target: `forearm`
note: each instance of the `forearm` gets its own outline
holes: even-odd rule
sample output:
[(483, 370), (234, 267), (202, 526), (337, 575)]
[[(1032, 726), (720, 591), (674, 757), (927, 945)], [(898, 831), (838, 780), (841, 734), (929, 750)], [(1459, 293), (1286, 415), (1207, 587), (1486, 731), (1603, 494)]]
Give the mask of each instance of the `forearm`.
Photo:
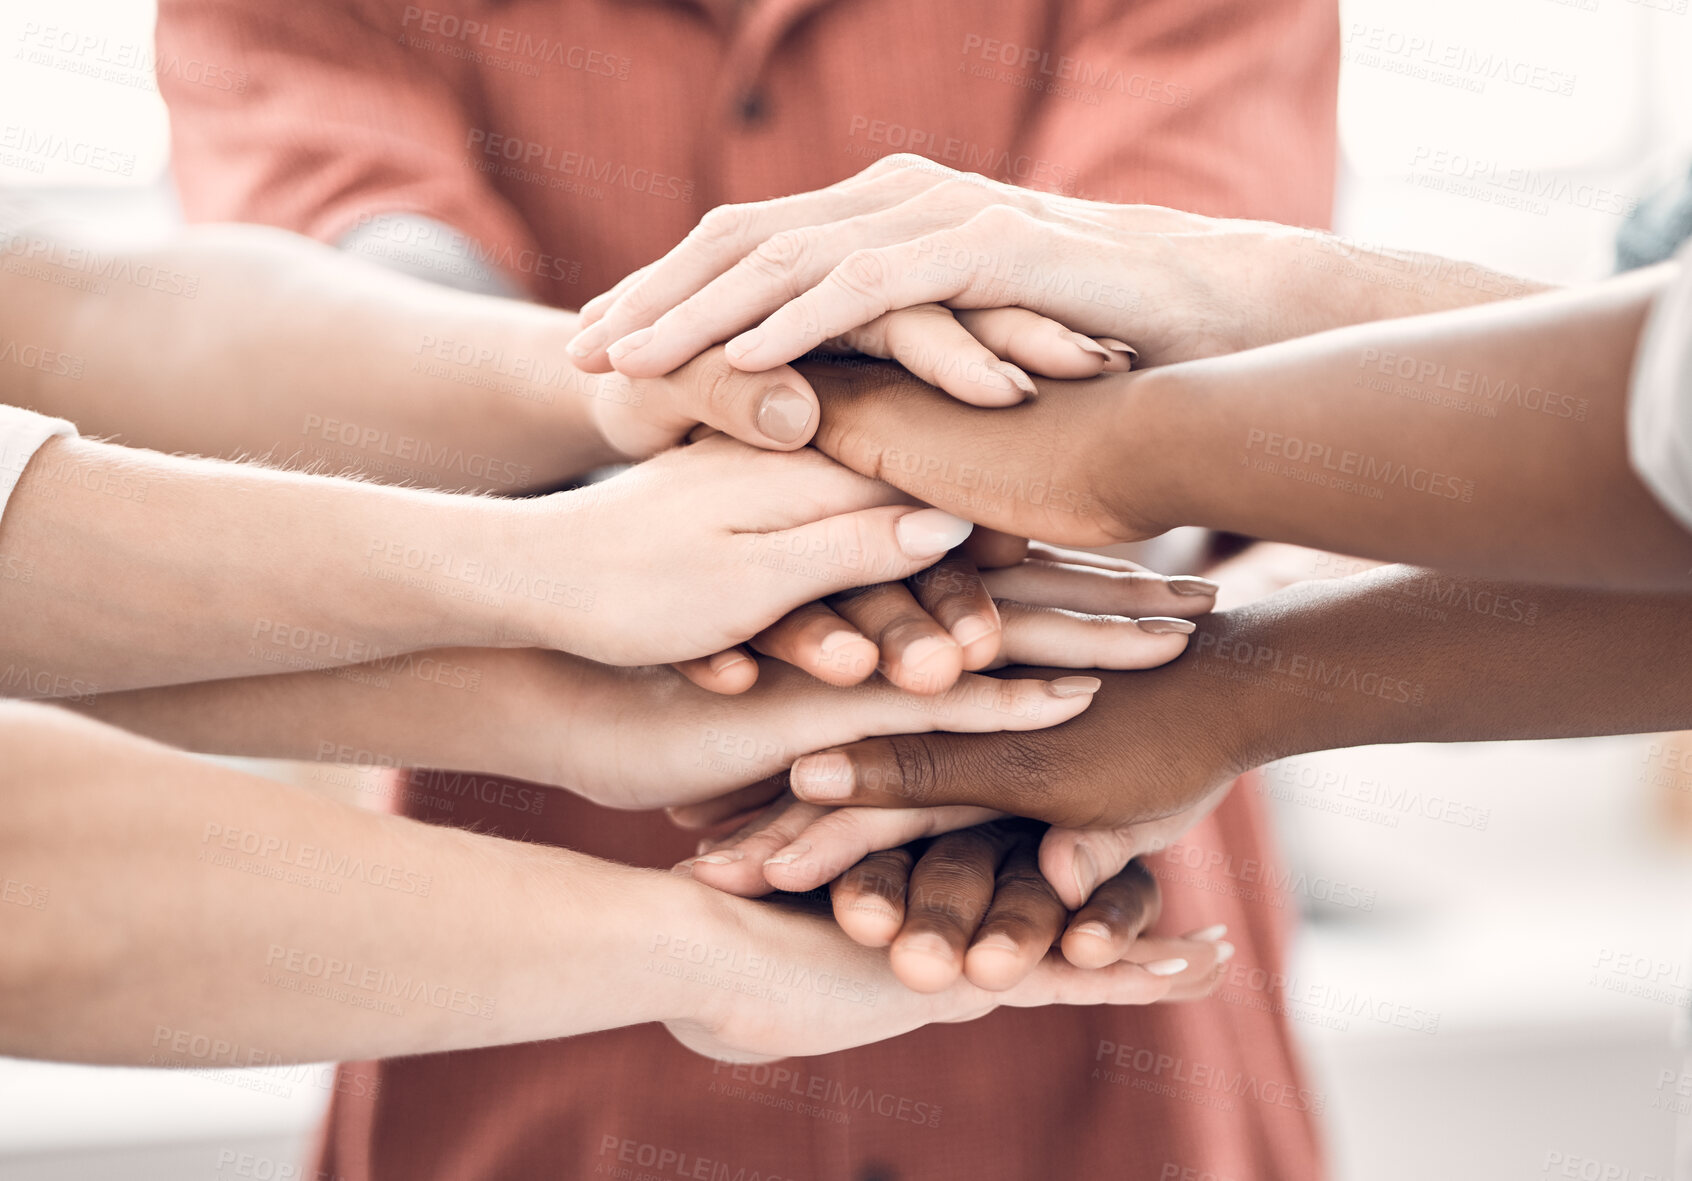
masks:
[(432, 649), (334, 669), (224, 679), (101, 694), (68, 702), (67, 707), (106, 723), (186, 750), (220, 755), (354, 763), (390, 767), (433, 766), (547, 782), (557, 781), (560, 767), (544, 753), (554, 746), (545, 739), (574, 708), (572, 674), (586, 663), (561, 654), (518, 649)]
[(505, 502), (313, 477), (209, 460), (182, 459), (80, 439), (55, 439), (42, 448), (27, 466), (0, 522), (0, 546), (9, 570), (27, 574), (0, 583), (0, 661), (29, 675), (8, 675), (0, 693), (63, 696), (254, 673), (355, 663), (420, 648), (505, 642), (509, 602), (450, 575), (503, 569), (528, 544), (511, 525), (532, 502)]
[(0, 844), (11, 903), (0, 907), (0, 1052), (78, 1060), (202, 1066), (378, 1057), (547, 1038), (691, 1014), (681, 983), (647, 968), (654, 930), (683, 931), (704, 943), (729, 938), (717, 901), (670, 875), (619, 867), (561, 850), (509, 842), (351, 808), (182, 755), (45, 706), (0, 704), (0, 744), (9, 752), (0, 781), (5, 798)]
[(1114, 473), (1124, 511), (1146, 511), (1165, 524), (1200, 524), (1337, 551), (1505, 577), (1600, 585), (1671, 588), (1692, 583), (1692, 535), (1667, 514), (1630, 468), (1624, 427), (1633, 354), (1651, 300), (1667, 276), (1661, 269), (1591, 287), (1438, 315), (1362, 325), (1252, 351), (1121, 379), (1129, 393), (1116, 408)]
[[(76, 421), (85, 433), (112, 435), (133, 446), (226, 457), (262, 455), (274, 463), (430, 487), (509, 493), (551, 487), (617, 458), (594, 428), (588, 407), (608, 379), (577, 373), (562, 350), (574, 329), (575, 314), (450, 289), (394, 273), (291, 235), (252, 226), (186, 230), (174, 243), (145, 251), (105, 252), (34, 240), (28, 266), (0, 275), (0, 302), (14, 318), (17, 339), (55, 350), (74, 361), (22, 372), (15, 402)], [(114, 277), (87, 291), (87, 269), (96, 263)]]
[(1239, 723), (1240, 768), (1311, 751), (1384, 743), (1556, 738), (1680, 729), (1692, 725), (1692, 682), (1684, 675), (1692, 656), (1692, 630), (1685, 626), (1692, 595), (1623, 593), (1488, 582), (1395, 565), (1344, 579), (1301, 583), (1250, 605), (1204, 620), (1186, 655), (1168, 670), (1193, 717), (1215, 717), (1215, 706)]

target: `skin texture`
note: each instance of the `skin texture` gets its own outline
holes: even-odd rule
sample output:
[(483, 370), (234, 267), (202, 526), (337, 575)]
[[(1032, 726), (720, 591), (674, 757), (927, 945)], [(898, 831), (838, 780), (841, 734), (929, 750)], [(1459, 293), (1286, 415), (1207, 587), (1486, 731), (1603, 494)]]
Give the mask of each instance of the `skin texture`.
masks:
[[(1379, 743), (1541, 738), (1677, 730), (1692, 724), (1692, 690), (1683, 674), (1692, 650), (1686, 595), (1595, 591), (1496, 583), (1401, 567), (1386, 567), (1347, 578), (1298, 584), (1258, 602), (1205, 617), (1182, 659), (1133, 675), (1104, 673), (1092, 708), (1067, 724), (1031, 735), (883, 737), (800, 759), (789, 774), (793, 793), (818, 809), (784, 828), (785, 843), (769, 856), (805, 845), (802, 856), (763, 871), (774, 886), (808, 889), (872, 852), (1004, 812), (1059, 824), (1043, 840), (1039, 862), (1047, 879), (1071, 908), (1130, 858), (1176, 840), (1247, 769), (1299, 753)], [(763, 803), (782, 789), (778, 782), (742, 795), (741, 807)]]
[[(995, 529), (1063, 544), (1093, 545), (1149, 537), (1177, 524), (1194, 524), (1390, 561), (1410, 561), (1488, 577), (1642, 589), (1674, 589), (1692, 584), (1692, 535), (1663, 510), (1629, 466), (1624, 428), (1628, 376), (1644, 315), (1672, 268), (1659, 268), (1600, 284), (1469, 309), (1351, 327), (1205, 361), (1075, 383), (1044, 383), (1039, 399), (991, 413), (957, 404), (892, 369), (869, 381), (863, 368), (838, 385), (814, 370), (826, 407), (816, 445), (850, 467)], [(1451, 397), (1447, 387), (1467, 391), (1455, 406), (1427, 399)]]
[(1257, 222), (1215, 219), (1152, 206), (1123, 206), (1040, 193), (954, 170), (917, 156), (896, 154), (827, 189), (751, 204), (718, 207), (666, 256), (585, 305), (571, 353), (586, 370), (660, 375), (723, 340), (733, 364), (755, 373), (792, 361), (825, 340), (914, 304), (944, 303), (966, 323), (976, 309), (1031, 308), (1136, 357), (1135, 365), (1158, 365), (1222, 354), (1348, 324), (1470, 305), (1542, 290), (1543, 286), (1451, 260), (1358, 246), (1333, 236)]
[[(670, 875), (348, 807), (175, 752), (50, 706), (0, 703), (0, 741), (10, 754), (0, 772), (0, 856), (30, 901), (0, 915), (0, 1053), (80, 1061), (205, 1067), (380, 1057), (551, 1038), (657, 1019), (698, 1051), (737, 1061), (829, 1052), (901, 1034), (931, 1022), (973, 1019), (1001, 1005), (1147, 1003), (1167, 994), (1171, 984), (1128, 962), (1088, 973), (1050, 958), (1011, 991), (989, 992), (964, 981), (930, 995), (903, 988), (882, 953), (853, 943), (829, 918), (732, 897)], [(715, 988), (686, 969), (701, 956), (712, 963), (831, 973), (842, 987), (761, 992)]]

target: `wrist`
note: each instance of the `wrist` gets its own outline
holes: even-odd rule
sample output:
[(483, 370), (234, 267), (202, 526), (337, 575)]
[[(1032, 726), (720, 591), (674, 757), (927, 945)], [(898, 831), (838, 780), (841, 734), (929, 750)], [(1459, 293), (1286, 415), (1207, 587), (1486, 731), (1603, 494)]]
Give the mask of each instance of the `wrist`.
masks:
[(1196, 443), (1204, 424), (1194, 402), (1197, 375), (1187, 366), (1179, 364), (1105, 378), (1114, 385), (1114, 397), (1100, 402), (1109, 406), (1109, 419), (1095, 437), (1101, 441), (1091, 449), (1096, 461), (1086, 475), (1093, 487), (1102, 489), (1106, 513), (1116, 534), (1124, 541), (1143, 540), (1179, 526), (1209, 524), (1209, 512)]

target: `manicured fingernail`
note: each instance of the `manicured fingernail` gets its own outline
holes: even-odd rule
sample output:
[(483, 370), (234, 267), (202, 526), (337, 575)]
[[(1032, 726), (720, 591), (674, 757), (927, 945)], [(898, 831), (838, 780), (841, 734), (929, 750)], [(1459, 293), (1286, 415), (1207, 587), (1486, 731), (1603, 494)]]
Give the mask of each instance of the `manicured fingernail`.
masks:
[(750, 663), (750, 658), (738, 650), (727, 650), (711, 656), (708, 661), (708, 666), (714, 673), (720, 673), (740, 663)]
[(989, 364), (987, 368), (1004, 376), (1013, 386), (1027, 397), (1036, 397), (1038, 391), (1032, 380), (1024, 371), (1017, 367), (1003, 362)]
[(1215, 942), (1221, 939), (1228, 931), (1228, 927), (1224, 924), (1217, 924), (1193, 932), (1183, 937), (1189, 940), (1200, 942)]
[(636, 331), (612, 343), (606, 350), (608, 356), (614, 360), (618, 360), (648, 344), (655, 336), (655, 329), (650, 326)]
[(1234, 945), (1230, 942), (1222, 941), (1217, 944), (1216, 960), (1218, 965), (1228, 962), (1234, 956), (1236, 949)]
[(919, 510), (904, 516), (896, 524), (897, 541), (906, 556), (919, 559), (937, 557), (962, 543), (974, 528), (971, 523), (941, 510), (932, 508)]
[(693, 859), (688, 859), (682, 861), (671, 867), (669, 872), (673, 875), (680, 876), (690, 876), (693, 863)]
[(1065, 333), (1067, 341), (1090, 355), (1098, 356), (1109, 360), (1113, 353), (1101, 344), (1088, 337), (1076, 332), (1070, 331)]
[(1188, 961), (1182, 957), (1152, 962), (1142, 966), (1145, 971), (1155, 976), (1166, 977), (1179, 974), (1188, 967)]
[(1111, 933), (1108, 927), (1101, 922), (1090, 921), (1073, 928), (1073, 934), (1085, 935), (1107, 941), (1111, 940)]
[(1163, 617), (1145, 617), (1135, 621), (1140, 630), (1152, 635), (1175, 634), (1191, 635), (1196, 629), (1196, 624), (1191, 620)]
[(573, 357), (580, 358), (588, 356), (593, 350), (593, 340), (595, 335), (591, 329), (577, 336), (566, 347), (566, 352)]
[(996, 630), (990, 621), (979, 615), (969, 615), (958, 621), (951, 630), (952, 635), (959, 645), (966, 647), (992, 635)]
[(794, 791), (809, 800), (822, 801), (847, 798), (853, 789), (854, 775), (851, 760), (845, 755), (833, 752), (803, 756), (795, 762), (790, 770), (790, 784)]
[(1102, 679), (1090, 676), (1069, 676), (1056, 679), (1046, 683), (1046, 689), (1050, 695), (1060, 698), (1069, 698), (1095, 694), (1102, 686)]
[(983, 366), (977, 379), (979, 383), (1007, 395), (1022, 392), (1020, 386), (1007, 374), (994, 366)]
[(1087, 846), (1078, 844), (1073, 853), (1073, 872), (1082, 902), (1090, 897), (1099, 879), (1099, 873), (1096, 861)]
[(1170, 576), (1165, 580), (1171, 590), (1178, 594), (1186, 596), (1201, 596), (1214, 597), (1219, 591), (1220, 587), (1218, 583), (1209, 579), (1195, 576)]
[(810, 850), (811, 846), (808, 842), (795, 842), (763, 862), (765, 867), (776, 866), (783, 866), (791, 864)]
[(740, 335), (727, 343), (724, 350), (730, 358), (740, 358), (756, 350), (763, 342), (765, 333), (760, 329), (754, 329)]
[(812, 416), (813, 408), (811, 400), (790, 386), (778, 385), (767, 392), (760, 403), (756, 415), (757, 426), (766, 436), (780, 443), (796, 443), (804, 437)]
[(1127, 343), (1111, 338), (1095, 338), (1097, 343), (1112, 352), (1126, 355), (1130, 364), (1138, 358), (1137, 350)]
[(744, 859), (745, 855), (744, 849), (729, 849), (707, 854), (694, 859), (697, 864), (718, 865), (725, 865), (734, 863)]

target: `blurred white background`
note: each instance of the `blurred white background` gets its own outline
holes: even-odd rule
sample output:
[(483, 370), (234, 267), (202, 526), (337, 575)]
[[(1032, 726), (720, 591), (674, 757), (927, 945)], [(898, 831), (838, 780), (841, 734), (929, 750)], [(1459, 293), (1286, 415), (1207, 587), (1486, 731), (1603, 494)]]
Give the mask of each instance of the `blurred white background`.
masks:
[[(1692, 1125), (1692, 1079), (1671, 1037), (1692, 996), (1692, 735), (1576, 742), (1370, 749), (1304, 759), (1269, 769), (1267, 783), (1290, 855), (1309, 879), (1349, 882), (1374, 902), (1370, 909), (1311, 906), (1288, 993), (1327, 1107), (1337, 1175), (1349, 1181), (1499, 1181), (1509, 1178), (1657, 1181), (1670, 1176), (1677, 1125)], [(1344, 0), (1339, 229), (1363, 240), (1426, 250), (1560, 282), (1606, 275), (1624, 209), (1654, 183), (1683, 171), (1692, 146), (1692, 16), (1682, 0)], [(0, 189), (26, 188), (101, 231), (152, 236), (172, 225), (166, 112), (150, 80), (152, 5), (141, 0), (5, 0), (0, 22)], [(327, 1094), (320, 1068), (192, 1074), (84, 1068), (0, 1060), (0, 1175), (10, 1178), (294, 1177)], [(1428, 62), (1491, 53), (1556, 83), (1552, 90), (1497, 77), (1459, 84)], [(102, 40), (98, 49), (54, 49), (47, 27)], [(1383, 1016), (1334, 1016), (1360, 1005)]]

